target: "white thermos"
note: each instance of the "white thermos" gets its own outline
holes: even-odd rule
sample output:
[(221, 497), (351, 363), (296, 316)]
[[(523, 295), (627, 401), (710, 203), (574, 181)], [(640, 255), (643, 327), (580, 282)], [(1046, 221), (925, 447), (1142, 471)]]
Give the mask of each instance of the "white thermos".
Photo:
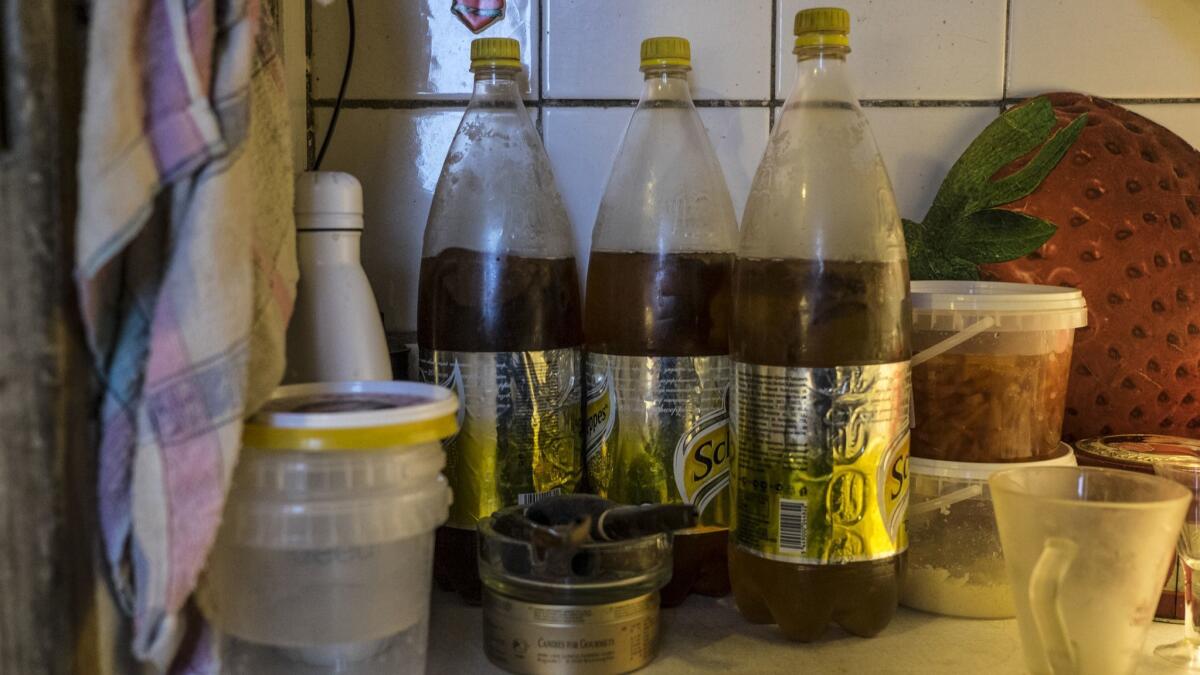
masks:
[(358, 380), (391, 380), (392, 374), (385, 335), (376, 301), (360, 261), (360, 241), (363, 228), (363, 200), (361, 184), (348, 173), (321, 171), (303, 173), (296, 179), (295, 194), (299, 279), (294, 314), (288, 329), (286, 383)]

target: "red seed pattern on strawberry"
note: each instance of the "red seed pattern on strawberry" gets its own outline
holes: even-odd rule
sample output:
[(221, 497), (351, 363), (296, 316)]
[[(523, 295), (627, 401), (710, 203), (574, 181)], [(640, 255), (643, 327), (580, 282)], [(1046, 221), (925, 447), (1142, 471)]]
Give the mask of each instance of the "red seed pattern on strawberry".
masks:
[(1076, 93), (1049, 94), (1061, 126), (1087, 112), (1087, 125), (1066, 156), (1031, 195), (1004, 207), (1057, 223), (1059, 229), (1042, 248), (1021, 259), (982, 267), (982, 278), (1080, 288), (1089, 304), (1089, 325), (1077, 331), (1064, 424), (1064, 438), (1069, 441), (1115, 433), (1155, 433), (1200, 438), (1200, 153), (1169, 130), (1107, 100)]

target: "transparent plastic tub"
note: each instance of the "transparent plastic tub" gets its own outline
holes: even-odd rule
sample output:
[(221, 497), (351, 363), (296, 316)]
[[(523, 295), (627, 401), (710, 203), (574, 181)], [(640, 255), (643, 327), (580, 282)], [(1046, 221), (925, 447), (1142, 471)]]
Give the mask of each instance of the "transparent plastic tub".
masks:
[(247, 427), (220, 531), (205, 572), (201, 595), (202, 610), (222, 635), (223, 673), (371, 673), (420, 672), (424, 669), (434, 530), (446, 520), (451, 494), (440, 472), (445, 462), (439, 439), (454, 431), (457, 404), (448, 389), (396, 381), (284, 386)]
[(915, 423), (911, 447), (913, 457), (963, 462), (1026, 462), (1055, 457), (1060, 443), (1075, 329), (1087, 324), (1086, 303), (1080, 291), (1067, 288), (995, 282), (947, 281), (918, 281), (912, 283), (913, 322), (913, 395)]
[(968, 463), (911, 458), (909, 467), (911, 486), (907, 525), (909, 541), (908, 566), (900, 603), (909, 607), (937, 614), (973, 618), (1012, 618), (1015, 612), (994, 514), (988, 479), (995, 472), (1022, 467), (1075, 466), (1075, 460), (1068, 445), (1060, 444), (1059, 456), (1046, 460), (1024, 463)]

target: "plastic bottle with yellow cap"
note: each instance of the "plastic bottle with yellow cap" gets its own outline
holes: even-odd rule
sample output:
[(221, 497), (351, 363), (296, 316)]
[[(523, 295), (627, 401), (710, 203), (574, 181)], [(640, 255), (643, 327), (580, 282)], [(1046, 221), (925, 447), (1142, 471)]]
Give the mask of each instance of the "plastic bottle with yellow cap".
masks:
[(587, 411), (585, 417), (589, 482), (595, 492), (622, 503), (693, 503), (701, 513), (701, 527), (674, 537), (674, 577), (661, 593), (664, 607), (681, 603), (690, 592), (721, 596), (728, 593), (729, 452), (726, 395), (730, 381), (728, 334), (732, 262), (737, 240), (736, 217), (722, 171), (690, 95), (688, 76), (691, 67), (689, 42), (681, 37), (653, 37), (642, 42), (640, 67), (645, 85), (617, 153), (594, 225), (585, 308)]
[(471, 71), (475, 73), (483, 72), (488, 68), (499, 68), (520, 71), (521, 67), (519, 42), (511, 38), (479, 38), (472, 41), (470, 50), (471, 60)]
[(807, 642), (819, 638), (832, 622), (859, 636), (873, 636), (889, 624), (897, 605), (907, 543), (904, 521), (908, 498), (910, 311), (905, 245), (889, 179), (846, 72), (851, 18), (844, 9), (820, 8), (801, 11), (795, 19), (797, 79), (774, 128), (747, 201), (735, 268), (731, 350), (734, 362), (734, 521), (731, 529), (730, 570), (736, 605), (754, 623), (777, 623), (786, 637)]
[(555, 185), (545, 150), (521, 98), (519, 43), (509, 38), (481, 38), (471, 43), (474, 92), (448, 152), (434, 195), (424, 237), (417, 311), (421, 379), (453, 389), (461, 402), (459, 432), (444, 444), (447, 454), (446, 475), (455, 494), (447, 525), (438, 532), (435, 579), (477, 603), (482, 591), (477, 569), (477, 521), (504, 507), (532, 502), (545, 495), (574, 492), (582, 476), (581, 387), (581, 309), (579, 283), (569, 220)]

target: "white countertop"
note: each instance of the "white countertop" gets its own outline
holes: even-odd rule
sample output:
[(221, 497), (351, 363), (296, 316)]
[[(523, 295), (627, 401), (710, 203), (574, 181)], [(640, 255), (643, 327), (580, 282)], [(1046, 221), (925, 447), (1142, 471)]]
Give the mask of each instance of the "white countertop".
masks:
[[(936, 675), (958, 675), (966, 673), (1024, 674), (1015, 620), (975, 620), (947, 618), (902, 608), (887, 629), (874, 639), (861, 639), (832, 628), (820, 642), (803, 644), (785, 641), (774, 626), (754, 626), (743, 621), (729, 598), (717, 599), (693, 597), (679, 607), (662, 611), (663, 638), (659, 656), (638, 675), (678, 675), (697, 673), (882, 673)], [(453, 593), (434, 590), (433, 597), (427, 673), (438, 675), (503, 673), (488, 662), (482, 648), (481, 608), (464, 605)], [(1177, 672), (1151, 654), (1153, 647), (1182, 638), (1183, 628), (1181, 624), (1153, 623), (1146, 640), (1139, 675)]]

